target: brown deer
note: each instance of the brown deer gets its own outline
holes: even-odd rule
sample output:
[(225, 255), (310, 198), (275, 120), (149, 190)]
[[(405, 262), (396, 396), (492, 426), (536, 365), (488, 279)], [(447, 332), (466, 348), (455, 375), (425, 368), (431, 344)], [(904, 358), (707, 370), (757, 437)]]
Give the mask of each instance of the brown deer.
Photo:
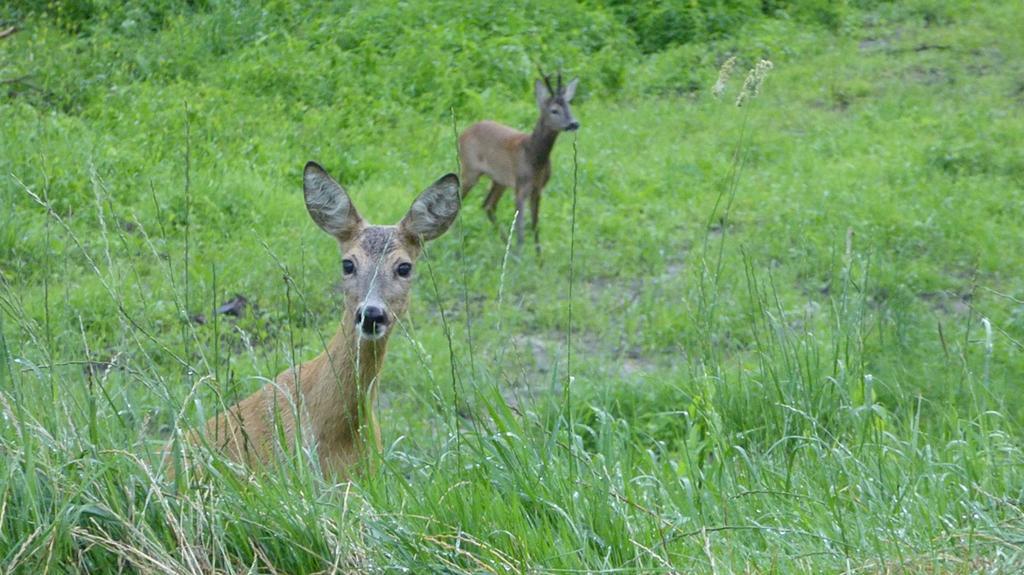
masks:
[(535, 95), (540, 115), (532, 133), (527, 134), (493, 121), (482, 121), (467, 128), (459, 137), (459, 151), (462, 168), (462, 196), (466, 196), (482, 175), (487, 175), (492, 182), (490, 191), (483, 204), (489, 220), (497, 226), (495, 211), (497, 204), (506, 188), (514, 186), (517, 215), (515, 221), (517, 240), (517, 250), (521, 249), (524, 239), (524, 207), (528, 198), (530, 203), (531, 222), (536, 250), (540, 255), (539, 222), (540, 195), (550, 176), (550, 155), (558, 134), (563, 131), (575, 131), (580, 125), (569, 108), (578, 84), (578, 77), (563, 87), (559, 71), (556, 89), (552, 89), (548, 75), (535, 82)]
[(312, 220), (339, 242), (342, 259), (344, 306), (341, 323), (323, 354), (312, 360), (282, 372), (274, 381), (205, 423), (205, 441), (229, 458), (255, 468), (273, 461), (279, 452), (296, 446), (315, 449), (323, 472), (345, 478), (352, 465), (361, 459), (368, 441), (367, 426), (378, 451), (381, 447), (380, 430), (372, 409), (392, 327), (406, 308), (413, 279), (413, 268), (425, 242), (441, 236), (451, 225), (460, 209), (459, 180), (453, 173), (444, 176), (420, 194), (402, 220), (395, 226), (374, 226), (362, 219), (345, 190), (314, 162), (307, 163), (303, 178), (305, 203)]

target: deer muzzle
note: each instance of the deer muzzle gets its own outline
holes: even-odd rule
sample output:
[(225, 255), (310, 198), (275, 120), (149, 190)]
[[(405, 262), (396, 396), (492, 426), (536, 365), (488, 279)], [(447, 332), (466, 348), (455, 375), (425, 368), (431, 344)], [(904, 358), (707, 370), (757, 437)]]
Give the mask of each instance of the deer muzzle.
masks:
[(360, 336), (366, 339), (376, 339), (384, 335), (390, 322), (387, 310), (382, 305), (372, 304), (367, 304), (361, 305), (357, 311), (355, 320), (360, 332)]

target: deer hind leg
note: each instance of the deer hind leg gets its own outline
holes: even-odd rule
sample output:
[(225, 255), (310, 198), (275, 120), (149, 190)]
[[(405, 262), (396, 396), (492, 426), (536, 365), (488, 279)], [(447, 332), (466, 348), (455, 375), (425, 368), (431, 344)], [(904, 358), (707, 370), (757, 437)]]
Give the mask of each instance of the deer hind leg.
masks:
[(496, 217), (496, 207), (506, 188), (507, 187), (492, 181), (492, 185), (490, 191), (483, 204), (483, 207), (489, 219), (495, 227), (498, 227), (498, 223)]
[(460, 182), (461, 180), (461, 196), (465, 198), (478, 181), (483, 172), (463, 166)]

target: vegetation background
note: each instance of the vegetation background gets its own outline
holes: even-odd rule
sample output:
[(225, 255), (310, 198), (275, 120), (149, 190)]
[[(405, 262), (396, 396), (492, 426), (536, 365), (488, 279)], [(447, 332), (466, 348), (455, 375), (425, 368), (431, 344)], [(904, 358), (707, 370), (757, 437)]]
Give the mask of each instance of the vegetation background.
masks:
[[(1019, 572), (1024, 565), (1024, 395), (1024, 146), (1024, 5), (1017, 1), (556, 0), (352, 2), (194, 0), (6, 0), (0, 17), (0, 72), (0, 573), (648, 572)], [(167, 483), (156, 452), (168, 437), (247, 395), (290, 364), (316, 355), (340, 318), (336, 248), (309, 220), (301, 199), (301, 166), (315, 158), (348, 187), (362, 213), (374, 222), (393, 223), (420, 189), (456, 166), (455, 132), (484, 117), (528, 129), (536, 119), (531, 87), (538, 68), (559, 68), (582, 79), (574, 109), (583, 129), (559, 140), (542, 211), (543, 262), (528, 248), (512, 259), (482, 214), (476, 189), (454, 230), (429, 248), (402, 331), (392, 338), (379, 407), (386, 446), (380, 471), (351, 485), (325, 481), (300, 453), (272, 474), (247, 478), (213, 458), (205, 478)], [(763, 57), (775, 64), (758, 97), (735, 106), (745, 72)], [(737, 67), (721, 98), (711, 94), (721, 64), (733, 56)], [(238, 294), (248, 303), (237, 317), (215, 311)], [(511, 223), (511, 201), (498, 214)]]

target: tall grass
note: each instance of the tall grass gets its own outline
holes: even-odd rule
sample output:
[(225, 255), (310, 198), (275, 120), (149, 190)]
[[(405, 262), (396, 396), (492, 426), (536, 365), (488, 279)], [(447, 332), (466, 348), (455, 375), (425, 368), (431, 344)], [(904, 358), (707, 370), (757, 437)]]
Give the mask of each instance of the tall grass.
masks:
[[(753, 367), (733, 375), (728, 364), (704, 363), (670, 385), (686, 403), (681, 411), (663, 415), (682, 419), (687, 431), (679, 445), (653, 440), (629, 419), (612, 415), (595, 400), (574, 402), (574, 417), (542, 401), (521, 414), (508, 407), (486, 366), (466, 397), (474, 425), (461, 427), (454, 403), (443, 406), (451, 415), (437, 420), (446, 439), (433, 449), (408, 451), (398, 442), (387, 449), (380, 472), (352, 484), (335, 484), (308, 469), (311, 460), (300, 457), (269, 473), (250, 477), (215, 457), (204, 465), (208, 478), (176, 492), (163, 480), (150, 429), (133, 413), (93, 395), (121, 378), (156, 390), (159, 384), (130, 364), (83, 376), (79, 366), (29, 365), (1, 339), (4, 354), (3, 509), (4, 563), (12, 573), (32, 569), (153, 572), (389, 570), (477, 572), (607, 570), (635, 572), (838, 569), (860, 566), (870, 571), (1007, 569), (1017, 561), (1013, 541), (1021, 535), (1020, 510), (1012, 494), (1019, 488), (1019, 431), (996, 412), (978, 411), (961, 414), (903, 391), (888, 410), (875, 401), (861, 339), (872, 310), (862, 294), (869, 282), (863, 260), (852, 247), (844, 256), (830, 318), (836, 327), (830, 338), (802, 332), (773, 296), (773, 284), (748, 259), (746, 287), (757, 313), (748, 318), (755, 338)], [(5, 281), (4, 318), (21, 317), (18, 300)], [(51, 373), (63, 385), (55, 405), (47, 392)], [(15, 318), (14, 333), (31, 334), (32, 324)], [(214, 369), (198, 367), (196, 380), (213, 379)], [(937, 430), (922, 429), (922, 419), (936, 420)], [(143, 340), (144, 332), (129, 325), (129, 336)], [(182, 405), (167, 397), (167, 410)], [(986, 380), (967, 383), (984, 389)]]

